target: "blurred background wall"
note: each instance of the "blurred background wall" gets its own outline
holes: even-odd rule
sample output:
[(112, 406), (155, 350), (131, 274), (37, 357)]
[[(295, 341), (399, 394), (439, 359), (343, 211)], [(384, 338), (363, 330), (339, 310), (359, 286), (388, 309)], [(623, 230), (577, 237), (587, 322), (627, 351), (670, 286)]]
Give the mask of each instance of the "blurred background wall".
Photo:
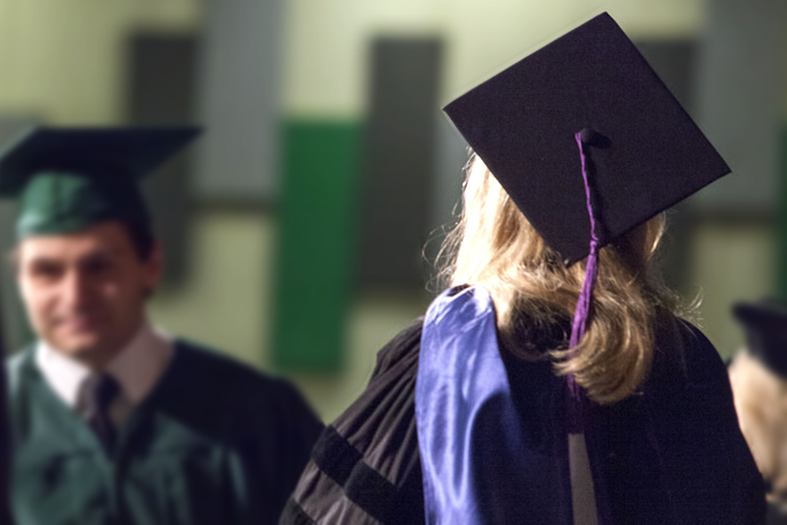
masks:
[[(728, 313), (733, 301), (787, 293), (787, 183), (784, 79), (787, 45), (782, 39), (787, 17), (783, 0), (569, 0), (537, 1), (355, 0), (0, 0), (0, 140), (29, 124), (82, 125), (197, 123), (207, 126), (198, 146), (149, 180), (147, 190), (169, 261), (167, 283), (150, 302), (153, 321), (177, 334), (220, 348), (255, 366), (293, 378), (325, 419), (336, 417), (363, 388), (382, 344), (422, 313), (438, 289), (428, 260), (440, 242), (441, 226), (452, 223), (467, 154), (465, 145), (438, 110), (444, 103), (595, 14), (607, 9), (620, 23), (735, 170), (734, 175), (672, 213), (672, 229), (662, 261), (667, 280), (688, 299), (700, 297), (699, 322), (725, 358), (742, 344), (743, 335)], [(30, 338), (16, 296), (10, 266), (3, 276), (3, 324), (7, 347), (17, 348)], [(11, 250), (12, 203), (0, 206), (0, 246)]]

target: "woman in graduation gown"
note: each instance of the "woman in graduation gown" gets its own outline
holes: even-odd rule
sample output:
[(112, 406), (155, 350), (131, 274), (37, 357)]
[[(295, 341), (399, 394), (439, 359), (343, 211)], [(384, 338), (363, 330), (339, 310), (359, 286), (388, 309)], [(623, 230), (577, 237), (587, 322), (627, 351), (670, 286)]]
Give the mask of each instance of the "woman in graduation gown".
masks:
[(738, 426), (725, 368), (715, 349), (697, 328), (675, 316), (672, 295), (654, 283), (649, 264), (664, 231), (663, 210), (730, 171), (610, 16), (603, 13), (447, 105), (446, 112), (475, 152), (464, 187), (462, 219), (445, 244), (447, 290), (434, 301), (424, 317), (395, 337), (378, 355), (377, 365), (366, 391), (321, 436), (282, 517), (281, 524), (534, 524), (538, 525), (683, 524), (762, 524), (765, 507), (762, 481)]

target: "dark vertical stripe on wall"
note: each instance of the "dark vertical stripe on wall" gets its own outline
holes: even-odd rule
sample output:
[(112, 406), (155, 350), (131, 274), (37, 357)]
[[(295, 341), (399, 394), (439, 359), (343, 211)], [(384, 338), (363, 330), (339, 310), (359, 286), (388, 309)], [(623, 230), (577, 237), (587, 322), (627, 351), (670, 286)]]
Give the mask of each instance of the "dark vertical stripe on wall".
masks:
[[(177, 35), (150, 33), (132, 34), (129, 42), (127, 119), (130, 124), (145, 126), (170, 125), (183, 125), (195, 121), (195, 85), (197, 61), (198, 40), (196, 36), (187, 34)], [(192, 186), (192, 147), (184, 153), (179, 155), (145, 180), (143, 190), (153, 218), (154, 231), (162, 244), (165, 256), (164, 277), (166, 284), (179, 284), (185, 280), (189, 264), (189, 231), (193, 200), (190, 190)]]
[(780, 194), (778, 238), (778, 255), (777, 266), (779, 285), (779, 292), (782, 299), (787, 300), (787, 126), (783, 126), (781, 131)]
[(372, 43), (369, 130), (364, 149), (364, 163), (362, 185), (358, 279), (361, 288), (422, 288), (425, 274), (421, 251), (429, 231), (437, 162), (435, 153), (436, 123), (439, 113), (438, 98), (443, 43), (437, 38), (381, 38)]
[[(3, 345), (7, 353), (14, 353), (27, 345), (36, 338), (27, 319), (26, 313), (18, 292), (16, 273), (10, 261), (5, 261), (0, 267), (0, 321), (3, 331)], [(10, 200), (4, 199), (0, 202), (0, 253), (9, 255), (16, 244), (15, 226), (16, 220), (16, 203)], [(41, 124), (41, 120), (33, 116), (7, 116), (0, 116), (0, 145), (4, 146), (24, 132), (34, 126)]]
[(278, 263), (275, 278), (276, 284), (274, 318), (273, 357), (274, 365), (281, 369), (326, 372), (337, 370), (342, 364), (351, 287), (353, 238), (353, 218), (361, 128), (355, 122), (288, 122), (284, 127), (282, 201), (279, 217)]

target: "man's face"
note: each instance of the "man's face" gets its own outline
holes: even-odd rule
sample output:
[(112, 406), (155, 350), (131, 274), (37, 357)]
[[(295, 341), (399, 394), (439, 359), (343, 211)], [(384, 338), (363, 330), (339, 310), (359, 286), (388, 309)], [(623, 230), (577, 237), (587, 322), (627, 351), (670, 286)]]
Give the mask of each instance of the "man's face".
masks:
[(148, 261), (141, 261), (135, 251), (126, 229), (118, 222), (104, 222), (72, 234), (31, 237), (22, 241), (18, 247), (17, 274), (22, 298), (30, 321), (37, 334), (54, 348), (95, 367), (103, 367), (130, 339), (142, 323), (145, 299), (158, 283), (161, 269), (160, 253), (156, 248)]

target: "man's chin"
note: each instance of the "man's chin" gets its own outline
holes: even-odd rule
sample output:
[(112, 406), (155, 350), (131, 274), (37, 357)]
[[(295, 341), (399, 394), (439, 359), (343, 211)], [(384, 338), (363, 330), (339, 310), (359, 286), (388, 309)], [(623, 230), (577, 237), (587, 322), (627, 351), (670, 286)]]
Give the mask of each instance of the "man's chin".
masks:
[(99, 337), (80, 337), (78, 338), (63, 338), (59, 340), (53, 341), (54, 348), (65, 354), (80, 360), (87, 359), (94, 359), (102, 354), (106, 353), (105, 346)]

